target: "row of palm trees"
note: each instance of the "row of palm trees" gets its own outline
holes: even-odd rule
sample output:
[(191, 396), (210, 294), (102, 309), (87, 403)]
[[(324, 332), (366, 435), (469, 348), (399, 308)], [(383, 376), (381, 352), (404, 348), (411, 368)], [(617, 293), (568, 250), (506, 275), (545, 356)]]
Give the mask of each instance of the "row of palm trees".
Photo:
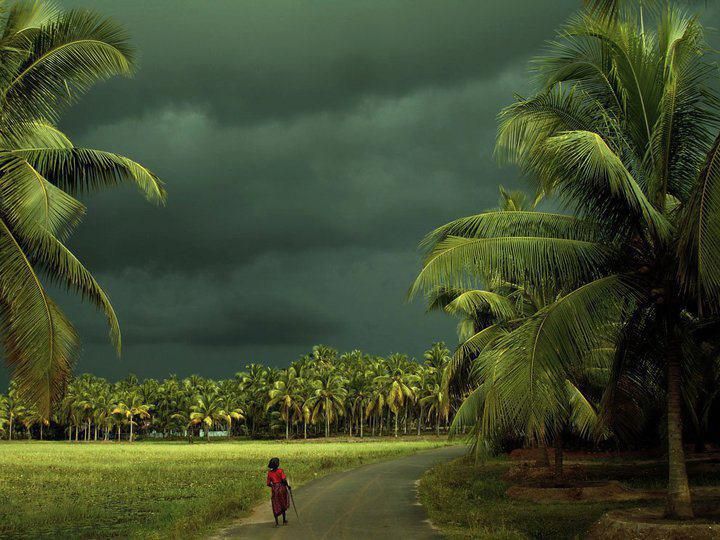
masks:
[(229, 435), (271, 436), (284, 431), (285, 438), (340, 434), (357, 436), (407, 433), (412, 430), (419, 435), (425, 429), (433, 429), (438, 435), (448, 416), (443, 411), (442, 373), (451, 355), (443, 343), (436, 343), (424, 353), (424, 363), (419, 363), (402, 354), (392, 354), (385, 358), (366, 354), (356, 350), (343, 354), (324, 346), (318, 346), (284, 370), (257, 364), (248, 365), (232, 379), (216, 381), (196, 376), (180, 379), (174, 376), (161, 381), (150, 379), (139, 381), (133, 375), (114, 384), (87, 373), (72, 380), (55, 413), (49, 417), (39, 414), (38, 409), (23, 401), (15, 385), (11, 384), (8, 394), (0, 397), (0, 428), (8, 439), (35, 435), (42, 438), (51, 424), (56, 431), (63, 431), (68, 440), (83, 441), (134, 439), (138, 433), (164, 436), (199, 435), (201, 429), (209, 440), (212, 431), (223, 430)]
[[(643, 11), (641, 2), (598, 1), (569, 21), (534, 65), (538, 83), (536, 94), (518, 98), (501, 112), (496, 151), (499, 160), (517, 165), (539, 194), (534, 199), (504, 191), (500, 208), (454, 221), (431, 232), (422, 244), (427, 256), (410, 294), (427, 293), (430, 306), (461, 317), (462, 343), (444, 372), (443, 389), (463, 402), (454, 418), (454, 426), (472, 426), (478, 447), (495, 445), (508, 432), (533, 444), (554, 444), (560, 458), (563, 441), (570, 433), (595, 440), (611, 436), (635, 440), (644, 429), (664, 437), (669, 460), (667, 516), (686, 519), (693, 515), (682, 437), (691, 432), (698, 440), (720, 423), (719, 398), (720, 232), (720, 102), (716, 93), (717, 74), (698, 19), (662, 1)], [(537, 209), (539, 199), (550, 200), (547, 212)], [(665, 419), (661, 429), (651, 423)], [(683, 428), (683, 416), (692, 424)]]

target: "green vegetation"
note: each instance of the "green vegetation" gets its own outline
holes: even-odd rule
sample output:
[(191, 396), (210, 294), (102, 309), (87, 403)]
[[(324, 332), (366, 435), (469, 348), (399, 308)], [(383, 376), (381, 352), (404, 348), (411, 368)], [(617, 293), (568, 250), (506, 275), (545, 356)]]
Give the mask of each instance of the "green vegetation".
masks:
[(224, 436), (274, 437), (283, 434), (285, 438), (342, 435), (362, 437), (389, 434), (391, 427), (394, 435), (413, 433), (420, 435), (425, 430), (433, 430), (439, 435), (441, 425), (447, 418), (438, 404), (442, 371), (450, 357), (443, 343), (436, 343), (424, 353), (425, 362), (421, 364), (401, 354), (393, 354), (386, 358), (364, 354), (357, 350), (342, 354), (326, 346), (316, 346), (311, 353), (294, 362), (286, 369), (269, 368), (258, 364), (250, 364), (232, 379), (216, 381), (194, 375), (182, 380), (174, 376), (161, 381), (150, 379), (141, 382), (134, 375), (113, 384), (87, 373), (71, 381), (59, 406), (49, 418), (37, 413), (37, 409), (23, 400), (12, 383), (7, 396), (0, 395), (0, 430), (8, 439), (27, 438), (49, 438), (85, 441), (133, 439), (148, 436), (168, 438), (205, 436), (209, 440), (213, 431), (222, 431)]
[(149, 200), (163, 203), (165, 196), (163, 185), (155, 175), (142, 166), (122, 156), (97, 150), (76, 147), (56, 126), (64, 109), (76, 101), (95, 83), (117, 75), (128, 76), (133, 73), (134, 59), (125, 31), (109, 20), (87, 11), (59, 11), (51, 2), (18, 2), (3, 6), (0, 16), (0, 107), (0, 317), (5, 361), (12, 371), (18, 393), (46, 420), (50, 416), (51, 402), (62, 396), (79, 348), (79, 339), (71, 323), (45, 290), (46, 280), (63, 286), (95, 304), (107, 317), (111, 338), (119, 353), (121, 341), (118, 321), (106, 294), (90, 273), (68, 249), (65, 243), (85, 213), (85, 206), (74, 196), (128, 181), (137, 184)]
[[(720, 311), (720, 109), (714, 86), (717, 76), (699, 19), (667, 3), (643, 12), (642, 3), (600, 1), (568, 21), (535, 65), (538, 92), (517, 100), (501, 112), (496, 152), (501, 161), (517, 165), (536, 188), (535, 201), (503, 192), (502, 208), (453, 221), (431, 232), (422, 243), (427, 255), (410, 294), (428, 293), (430, 305), (460, 316), (467, 337), (444, 372), (447, 412), (459, 401), (454, 427), (472, 426), (478, 448), (499, 448), (505, 440), (556, 446), (557, 477), (562, 477), (562, 448), (569, 442), (613, 438), (619, 443), (667, 444), (669, 466), (666, 517), (694, 517), (683, 448), (683, 415), (692, 422), (687, 431), (701, 448), (712, 425), (720, 420), (718, 315)], [(540, 199), (565, 212), (542, 211), (535, 207)]]
[(190, 445), (182, 443), (89, 444), (21, 442), (3, 444), (0, 459), (0, 537), (140, 537), (144, 538), (183, 537), (209, 529), (248, 510), (267, 494), (264, 485), (267, 462), (271, 457), (279, 456), (293, 483), (299, 483), (330, 472), (438, 446), (446, 443), (433, 439), (339, 442), (315, 442), (303, 444), (264, 442), (218, 442)]
[[(648, 503), (642, 501), (618, 502), (547, 502), (542, 504), (512, 499), (504, 494), (510, 483), (502, 478), (511, 465), (507, 458), (492, 458), (478, 467), (470, 457), (437, 466), (423, 476), (420, 486), (420, 497), (433, 522), (442, 527), (449, 538), (508, 539), (572, 539), (581, 537), (606, 511), (623, 508), (633, 508)], [(620, 479), (633, 488), (655, 489), (662, 486), (666, 477), (666, 464), (648, 461), (640, 463), (627, 462), (621, 459), (597, 459), (583, 463), (583, 476), (586, 480), (597, 481)], [(695, 472), (690, 468), (693, 483), (699, 485), (711, 485), (720, 483), (720, 473)]]

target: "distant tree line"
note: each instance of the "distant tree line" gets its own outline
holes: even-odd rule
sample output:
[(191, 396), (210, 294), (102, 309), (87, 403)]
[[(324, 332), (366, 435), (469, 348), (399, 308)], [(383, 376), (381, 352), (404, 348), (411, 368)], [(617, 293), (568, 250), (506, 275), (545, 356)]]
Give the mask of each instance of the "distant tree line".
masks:
[(369, 355), (357, 350), (341, 354), (329, 347), (320, 345), (284, 369), (253, 363), (230, 379), (215, 380), (194, 375), (182, 379), (172, 375), (165, 380), (147, 379), (140, 381), (134, 374), (113, 383), (89, 373), (74, 378), (50, 415), (40, 414), (37, 408), (24, 401), (12, 381), (6, 395), (0, 395), (0, 435), (6, 438), (66, 439), (73, 441), (104, 441), (133, 440), (139, 437), (179, 438), (211, 437), (212, 432), (222, 431), (227, 436), (302, 438), (339, 435), (356, 437), (432, 433), (438, 434), (447, 428), (448, 417), (441, 376), (450, 359), (450, 352), (441, 341), (426, 350), (422, 363), (398, 353), (384, 357)]

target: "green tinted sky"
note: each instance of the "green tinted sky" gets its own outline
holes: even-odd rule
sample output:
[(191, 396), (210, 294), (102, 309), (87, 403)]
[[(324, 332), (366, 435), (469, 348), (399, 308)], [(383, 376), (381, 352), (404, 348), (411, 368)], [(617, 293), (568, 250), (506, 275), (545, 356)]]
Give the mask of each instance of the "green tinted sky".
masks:
[(133, 80), (114, 80), (95, 89), (63, 119), (63, 126), (77, 143), (125, 153), (152, 168), (168, 182), (169, 198), (166, 209), (151, 208), (130, 188), (90, 197), (88, 218), (71, 244), (109, 291), (122, 321), (125, 349), (122, 360), (114, 359), (101, 318), (91, 308), (67, 305), (86, 343), (79, 368), (114, 378), (132, 371), (141, 376), (199, 373), (210, 376), (229, 376), (251, 360), (284, 365), (320, 341), (341, 349), (358, 348), (380, 354), (401, 350), (417, 356), (434, 339), (455, 340), (453, 321), (425, 314), (420, 301), (407, 306), (403, 298), (419, 263), (415, 245), (426, 231), (455, 217), (479, 211), (496, 203), (498, 183), (518, 185), (515, 171), (496, 167), (491, 157), (498, 110), (516, 93), (529, 90), (528, 61), (581, 0), (283, 1), (77, 0), (63, 5), (90, 7), (126, 24), (141, 55), (140, 70)]

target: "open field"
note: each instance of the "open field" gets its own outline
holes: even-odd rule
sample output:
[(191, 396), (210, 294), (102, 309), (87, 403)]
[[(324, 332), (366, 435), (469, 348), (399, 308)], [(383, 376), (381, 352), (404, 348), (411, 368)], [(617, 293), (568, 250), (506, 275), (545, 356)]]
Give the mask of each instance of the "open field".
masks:
[[(509, 498), (505, 493), (511, 484), (502, 477), (514, 463), (505, 457), (492, 459), (476, 467), (472, 458), (467, 457), (441, 464), (424, 474), (420, 488), (421, 500), (427, 509), (431, 520), (451, 538), (472, 538), (500, 540), (541, 539), (579, 539), (605, 512), (616, 509), (663, 505), (659, 500), (612, 502), (554, 502), (541, 504)], [(664, 488), (666, 480), (666, 464), (657, 461), (633, 462), (620, 459), (604, 459), (583, 463), (583, 478), (590, 481), (619, 480), (629, 488), (654, 490)], [(691, 464), (689, 470), (693, 486), (720, 486), (720, 467), (712, 466), (712, 470)]]
[(267, 461), (274, 456), (280, 457), (291, 481), (296, 484), (333, 471), (431, 448), (446, 444), (443, 439), (418, 439), (311, 442), (221, 442), (189, 444), (185, 442), (156, 442), (78, 444), (62, 442), (0, 443), (0, 536), (35, 538), (40, 537), (185, 537), (209, 530), (220, 523), (241, 515), (267, 494), (264, 485)]

